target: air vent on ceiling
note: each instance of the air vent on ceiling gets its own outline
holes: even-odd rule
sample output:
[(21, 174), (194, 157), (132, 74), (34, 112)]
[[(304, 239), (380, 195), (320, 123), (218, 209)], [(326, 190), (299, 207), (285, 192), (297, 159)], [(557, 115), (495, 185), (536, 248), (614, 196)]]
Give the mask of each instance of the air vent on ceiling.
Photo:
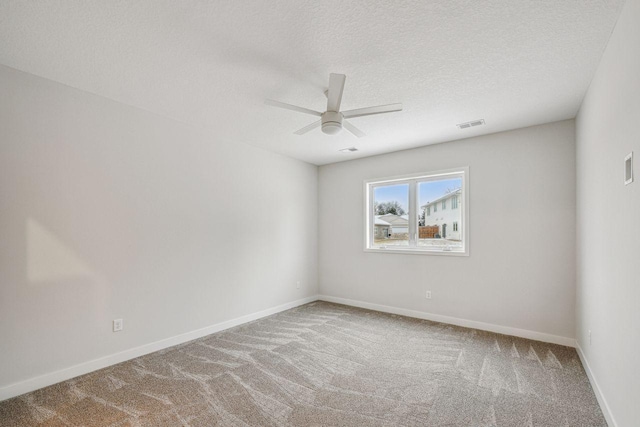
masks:
[(354, 147), (348, 147), (350, 148), (345, 148), (338, 150), (341, 152), (349, 153), (350, 152), (354, 152), (358, 151), (358, 149)]
[(484, 119), (478, 119), (480, 120), (476, 120), (468, 122), (458, 124), (456, 125), (460, 128), (458, 129), (464, 129), (477, 126), (484, 125), (485, 123)]

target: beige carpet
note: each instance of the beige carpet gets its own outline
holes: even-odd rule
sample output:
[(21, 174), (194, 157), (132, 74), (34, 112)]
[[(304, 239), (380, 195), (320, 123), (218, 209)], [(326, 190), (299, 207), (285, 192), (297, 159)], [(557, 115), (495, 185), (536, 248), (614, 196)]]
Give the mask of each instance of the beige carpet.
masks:
[(571, 348), (322, 302), (316, 302), (176, 347), (139, 358), (0, 403), (0, 426), (440, 426), (607, 426), (575, 350)]

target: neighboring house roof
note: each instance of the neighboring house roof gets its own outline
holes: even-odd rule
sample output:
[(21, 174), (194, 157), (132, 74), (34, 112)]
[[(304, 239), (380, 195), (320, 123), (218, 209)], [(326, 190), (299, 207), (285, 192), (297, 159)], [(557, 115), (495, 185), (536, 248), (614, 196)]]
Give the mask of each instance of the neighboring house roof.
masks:
[(379, 216), (376, 216), (375, 219), (374, 225), (380, 225), (387, 226), (391, 226), (391, 224), (379, 218)]
[(385, 214), (387, 215), (376, 216), (376, 218), (379, 218), (393, 226), (404, 226), (408, 225), (408, 218), (405, 214), (405, 216), (400, 216), (392, 214)]
[(422, 210), (423, 209), (428, 206), (432, 205), (444, 199), (457, 195), (461, 193), (461, 189), (457, 189), (440, 197), (421, 206)]

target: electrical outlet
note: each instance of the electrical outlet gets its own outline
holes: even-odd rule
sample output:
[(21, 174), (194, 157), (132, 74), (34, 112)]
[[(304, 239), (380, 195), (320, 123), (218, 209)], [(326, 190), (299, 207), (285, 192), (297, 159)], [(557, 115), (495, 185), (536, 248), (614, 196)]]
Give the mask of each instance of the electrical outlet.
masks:
[(431, 299), (432, 297), (431, 291), (426, 291), (426, 299)]
[(116, 319), (114, 320), (113, 321), (113, 332), (123, 331), (123, 319)]
[(592, 334), (590, 329), (588, 332), (589, 345), (591, 345), (592, 341)]
[(297, 289), (300, 289), (300, 281), (297, 281), (296, 286)]

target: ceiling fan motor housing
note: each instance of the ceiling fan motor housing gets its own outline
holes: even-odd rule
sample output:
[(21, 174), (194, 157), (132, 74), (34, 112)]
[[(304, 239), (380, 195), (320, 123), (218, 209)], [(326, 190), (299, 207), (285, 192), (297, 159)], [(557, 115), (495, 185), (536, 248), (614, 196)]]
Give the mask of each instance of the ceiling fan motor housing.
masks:
[(321, 115), (322, 128), (322, 132), (326, 134), (333, 135), (339, 133), (342, 129), (343, 115), (339, 112), (327, 111)]

